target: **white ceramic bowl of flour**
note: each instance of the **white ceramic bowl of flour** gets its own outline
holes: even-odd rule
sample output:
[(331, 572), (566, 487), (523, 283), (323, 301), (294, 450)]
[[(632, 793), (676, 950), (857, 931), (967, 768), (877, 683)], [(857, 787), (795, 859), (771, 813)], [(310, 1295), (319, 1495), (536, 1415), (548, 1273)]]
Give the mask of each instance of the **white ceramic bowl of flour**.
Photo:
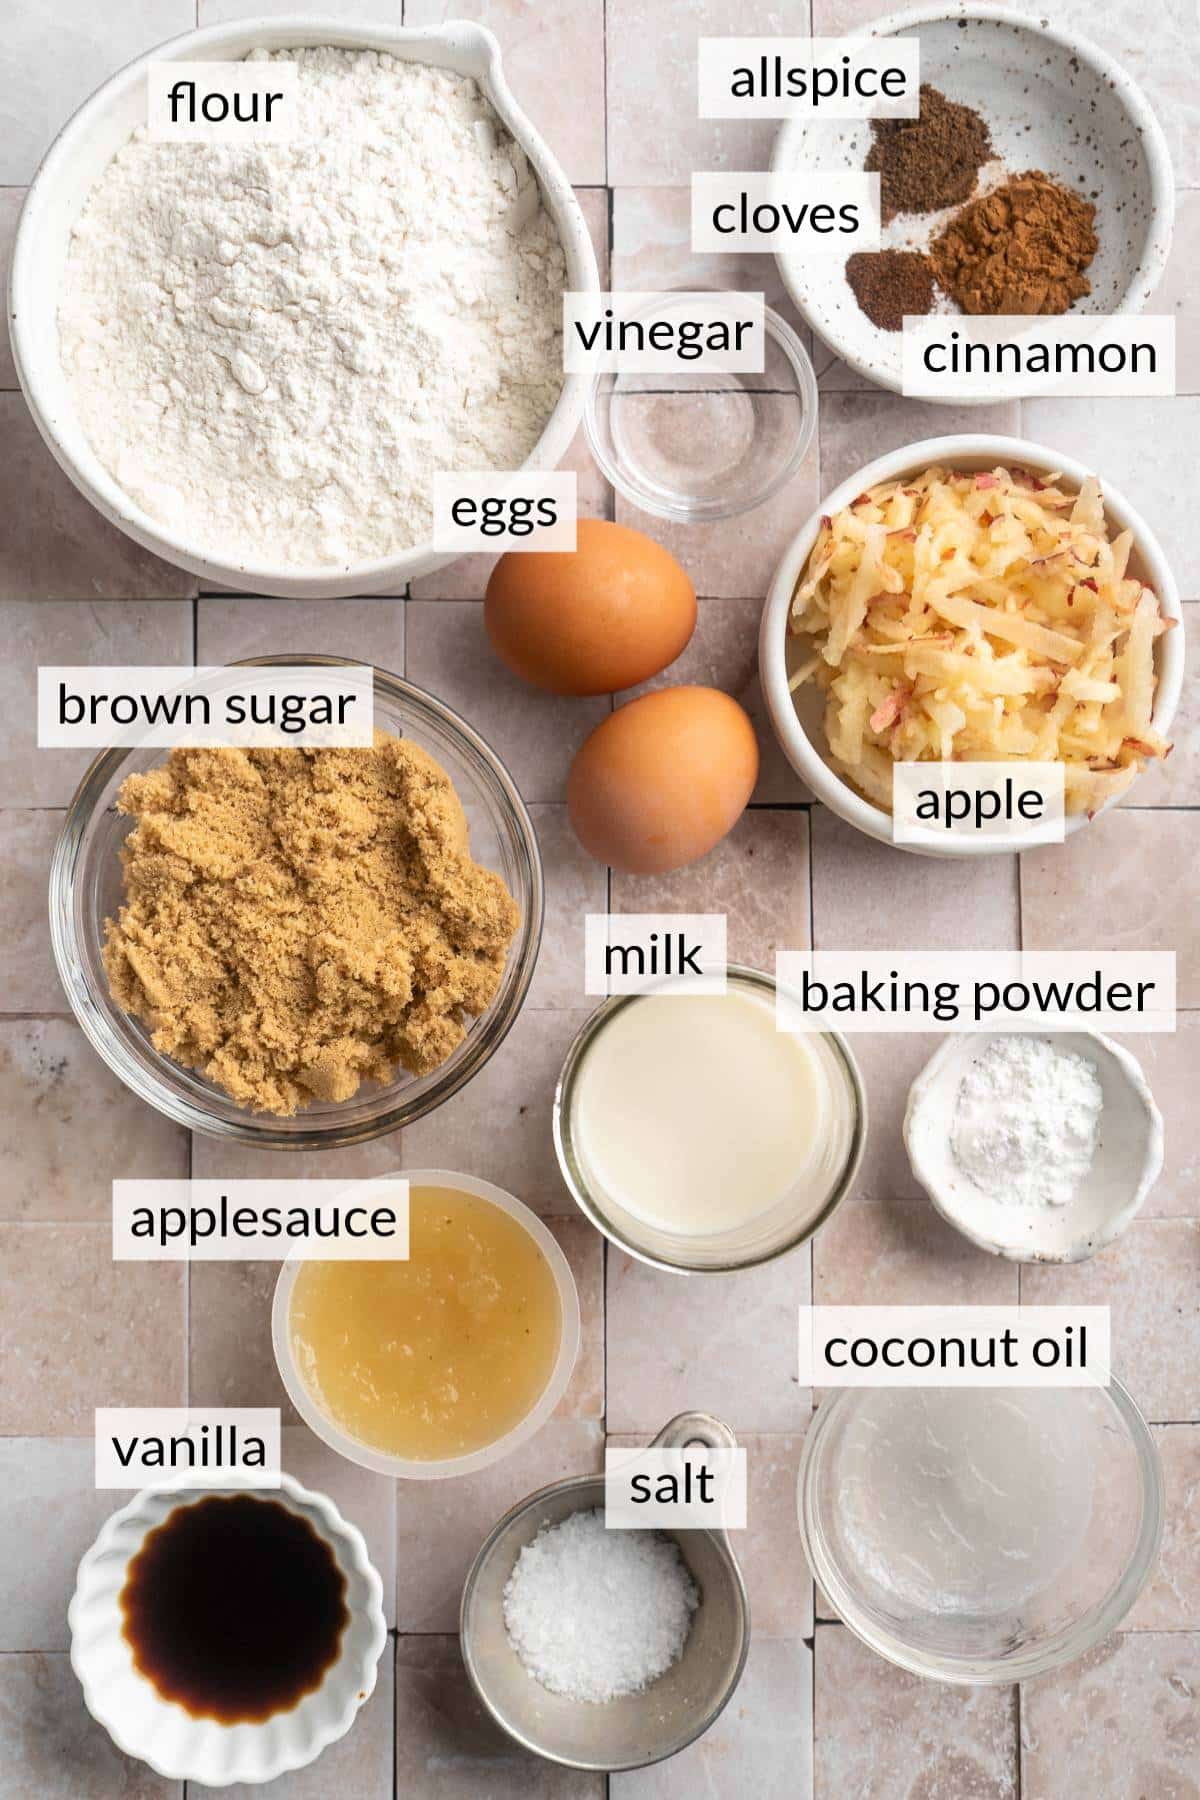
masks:
[[(904, 1124), (904, 1140), (914, 1174), (942, 1216), (980, 1248), (1013, 1261), (1076, 1263), (1112, 1243), (1133, 1219), (1162, 1168), (1163, 1122), (1138, 1062), (1127, 1050), (1098, 1033), (1029, 1034), (1025, 1040), (1083, 1060), (1086, 1070), (1069, 1061), (1058, 1073), (1029, 1065), (1024, 1092), (1018, 1081), (1008, 1088), (1005, 1103), (1011, 1122), (981, 1118), (979, 1071), (990, 1047), (1006, 1040), (981, 1034), (962, 1034), (946, 1038), (911, 1087)], [(1039, 1145), (1057, 1139), (1060, 1171), (1070, 1171), (1071, 1124), (1092, 1145), (1091, 1154), (1077, 1160), (1078, 1174), (1051, 1200), (1050, 1157), (1039, 1166)], [(997, 1159), (980, 1184), (965, 1165), (954, 1139), (969, 1104), (975, 1115), (967, 1162), (983, 1148)], [(1089, 1105), (1089, 1087), (1099, 1112)]]
[[(426, 543), (375, 560), (285, 565), (243, 557), (223, 559), (195, 528), (170, 529), (129, 497), (97, 456), (81, 424), (59, 353), (58, 307), (71, 234), (100, 173), (145, 119), (146, 72), (150, 61), (220, 61), (241, 59), (254, 49), (276, 50), (327, 45), (353, 50), (372, 50), (473, 78), (512, 137), (524, 151), (562, 242), (568, 289), (597, 290), (598, 274), (590, 237), (569, 181), (536, 130), (518, 107), (503, 77), (497, 40), (481, 26), (462, 22), (420, 30), (291, 15), (238, 21), (186, 34), (140, 58), (105, 83), (66, 125), (43, 160), (23, 207), (13, 254), (9, 298), (10, 327), (19, 380), (36, 423), (54, 456), (78, 489), (112, 522), (146, 548), (214, 584), (240, 590), (308, 599), (366, 593), (403, 594), (407, 582), (452, 560)], [(550, 469), (560, 464), (582, 420), (585, 378), (569, 375), (525, 467)]]

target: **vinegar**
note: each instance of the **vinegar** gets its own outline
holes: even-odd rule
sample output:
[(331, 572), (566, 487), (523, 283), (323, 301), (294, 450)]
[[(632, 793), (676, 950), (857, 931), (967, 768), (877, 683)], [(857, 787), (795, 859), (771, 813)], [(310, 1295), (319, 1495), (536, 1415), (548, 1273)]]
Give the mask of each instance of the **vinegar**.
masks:
[(317, 1405), (348, 1435), (377, 1451), (414, 1461), (449, 1459), (483, 1449), (522, 1423), (550, 1382), (563, 1328), (556, 1278), (537, 1243), (518, 1220), (489, 1200), (453, 1189), (413, 1185), (410, 1191), (410, 1255), (407, 1261), (304, 1262), (290, 1299), (289, 1327), (296, 1364)]

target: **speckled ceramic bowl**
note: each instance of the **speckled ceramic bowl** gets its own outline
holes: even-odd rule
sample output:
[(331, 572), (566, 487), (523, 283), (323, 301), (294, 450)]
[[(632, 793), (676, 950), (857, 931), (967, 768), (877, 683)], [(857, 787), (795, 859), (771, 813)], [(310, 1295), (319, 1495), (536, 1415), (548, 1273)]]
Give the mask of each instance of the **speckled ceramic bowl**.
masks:
[[(1094, 203), (1100, 248), (1087, 273), (1093, 289), (1076, 310), (1104, 313), (1140, 311), (1161, 278), (1170, 246), (1174, 214), (1174, 183), (1167, 143), (1147, 100), (1128, 74), (1104, 51), (1082, 37), (1004, 8), (985, 6), (925, 6), (889, 15), (860, 28), (863, 35), (919, 37), (922, 81), (978, 111), (989, 126), (996, 155), (1011, 173), (1041, 168)], [(894, 391), (901, 391), (901, 333), (881, 331), (860, 310), (838, 257), (782, 254), (778, 259), (784, 283), (808, 324), (853, 370)], [(813, 122), (807, 117), (785, 121), (776, 139), (772, 167), (782, 171), (814, 166), (828, 172), (861, 170), (872, 139), (868, 121)], [(949, 210), (928, 216), (902, 215), (885, 228), (884, 247), (923, 249), (952, 214)], [(995, 187), (1004, 178), (998, 164), (985, 166), (980, 183)]]

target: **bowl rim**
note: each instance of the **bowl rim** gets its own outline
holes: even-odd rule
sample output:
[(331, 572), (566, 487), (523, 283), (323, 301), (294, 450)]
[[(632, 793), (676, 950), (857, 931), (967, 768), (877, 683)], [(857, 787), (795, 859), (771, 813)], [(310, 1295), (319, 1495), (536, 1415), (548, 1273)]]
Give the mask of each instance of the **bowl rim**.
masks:
[[(844, 1069), (854, 1104), (853, 1128), (844, 1168), (819, 1213), (781, 1244), (748, 1257), (701, 1264), (671, 1259), (645, 1247), (610, 1218), (584, 1181), (571, 1150), (570, 1112), (574, 1084), (589, 1046), (612, 1014), (647, 995), (627, 992), (603, 999), (583, 1022), (567, 1050), (555, 1086), (552, 1121), (554, 1146), (561, 1176), (580, 1212), (618, 1249), (646, 1265), (673, 1274), (689, 1277), (721, 1276), (758, 1267), (788, 1255), (811, 1240), (849, 1196), (860, 1172), (869, 1132), (869, 1103), (862, 1073), (847, 1036), (834, 1030), (815, 1034), (827, 1039)], [(780, 985), (777, 977), (742, 964), (727, 962), (727, 979), (775, 996)]]
[[(793, 378), (793, 391), (801, 405), (801, 419), (791, 449), (766, 482), (747, 498), (691, 502), (684, 497), (674, 500), (642, 483), (607, 443), (610, 435), (601, 425), (598, 406), (603, 393), (611, 402), (611, 384), (619, 378), (604, 370), (587, 379), (583, 413), (584, 433), (592, 456), (608, 483), (642, 513), (683, 524), (710, 524), (741, 515), (768, 502), (796, 475), (811, 447), (817, 428), (819, 405), (818, 385), (811, 358), (798, 333), (779, 312), (764, 302), (764, 332), (779, 347)], [(673, 292), (700, 292), (704, 289), (688, 288)]]
[[(1113, 312), (1139, 312), (1149, 302), (1165, 271), (1174, 232), (1175, 188), (1173, 165), (1165, 134), (1142, 88), (1124, 66), (1089, 37), (1061, 29), (1040, 18), (1003, 5), (984, 4), (926, 5), (884, 13), (858, 26), (857, 35), (873, 37), (893, 36), (919, 27), (945, 23), (988, 23), (1014, 28), (1049, 41), (1086, 66), (1119, 99), (1144, 146), (1151, 184), (1146, 248)], [(902, 393), (902, 377), (829, 334), (824, 314), (819, 321), (805, 292), (795, 285), (783, 254), (775, 257), (784, 286), (809, 328), (852, 370), (891, 392)], [(771, 171), (793, 167), (792, 144), (807, 118), (783, 119), (771, 148)], [(975, 405), (986, 402), (929, 396), (930, 404)]]
[[(1078, 488), (1092, 471), (1072, 457), (1030, 440), (991, 433), (960, 433), (929, 438), (888, 451), (849, 475), (820, 502), (783, 551), (767, 592), (759, 633), (759, 670), (766, 703), (776, 737), (793, 768), (804, 779), (818, 801), (866, 835), (899, 851), (952, 859), (1015, 853), (1034, 847), (1021, 836), (998, 839), (951, 839), (936, 850), (892, 842), (892, 817), (865, 799), (826, 763), (802, 725), (789, 689), (786, 661), (787, 623), (793, 591), (819, 532), (822, 517), (840, 510), (868, 487), (940, 464), (950, 467), (1002, 463), (1061, 473)], [(1182, 692), (1185, 658), (1183, 612), (1178, 587), (1157, 537), (1120, 490), (1099, 476), (1107, 517), (1120, 528), (1133, 531), (1135, 551), (1144, 564), (1164, 615), (1176, 623), (1161, 639), (1152, 724), (1167, 736)], [(1091, 814), (1068, 815), (1065, 825), (1066, 839), (1126, 799), (1137, 782)]]
[[(379, 21), (338, 19), (330, 14), (285, 13), (238, 18), (182, 32), (134, 58), (103, 81), (66, 120), (43, 155), (20, 209), (9, 272), (7, 306), (13, 358), (19, 385), (40, 434), (62, 471), (93, 506), (135, 541), (176, 567), (235, 590), (317, 598), (380, 592), (453, 561), (459, 553), (434, 551), (430, 540), (391, 556), (330, 565), (275, 565), (250, 558), (229, 562), (151, 518), (113, 478), (83, 438), (88, 467), (70, 439), (84, 437), (74, 414), (63, 420), (43, 401), (28, 350), (25, 318), (44, 311), (49, 297), (32, 241), (35, 221), (50, 203), (61, 174), (76, 159), (76, 142), (117, 97), (137, 85), (152, 62), (217, 59), (227, 46), (235, 46), (228, 61), (245, 53), (239, 46), (279, 49), (328, 46), (378, 51), (421, 62), (407, 51), (433, 44), (482, 59), (485, 68), (478, 85), (529, 159), (559, 234), (567, 264), (567, 285), (599, 292), (599, 274), (592, 240), (575, 192), (559, 162), (511, 93), (494, 33), (471, 20), (409, 27)], [(562, 387), (524, 469), (550, 469), (562, 462), (579, 425), (584, 407), (585, 377), (564, 374)]]
[[(279, 1499), (306, 1518), (340, 1560), (345, 1562), (367, 1587), (367, 1598), (359, 1612), (370, 1634), (363, 1647), (350, 1703), (318, 1729), (311, 1743), (296, 1756), (281, 1742), (274, 1757), (227, 1775), (225, 1780), (257, 1785), (307, 1766), (350, 1730), (376, 1685), (380, 1659), (387, 1642), (382, 1580), (372, 1562), (362, 1532), (342, 1515), (335, 1503), (322, 1491), (307, 1488), (282, 1469), (278, 1486), (255, 1488), (251, 1482), (203, 1485), (183, 1474), (178, 1481), (141, 1489), (106, 1519), (93, 1543), (81, 1558), (67, 1615), (70, 1637), (69, 1655), (88, 1712), (102, 1725), (118, 1748), (168, 1780), (208, 1781), (193, 1767), (169, 1767), (128, 1738), (100, 1697), (100, 1686), (86, 1666), (78, 1636), (98, 1567), (111, 1557), (125, 1524), (142, 1525), (138, 1543), (122, 1565), (126, 1571), (154, 1526), (145, 1516), (150, 1509), (171, 1499), (180, 1505), (210, 1497), (249, 1494), (257, 1498)], [(262, 1732), (262, 1746), (275, 1717), (288, 1718), (287, 1712), (248, 1726), (249, 1733)], [(156, 1696), (162, 1706), (173, 1704)]]
[[(396, 1102), (352, 1123), (331, 1115), (327, 1123), (284, 1131), (271, 1115), (238, 1108), (238, 1117), (224, 1118), (176, 1088), (161, 1073), (162, 1067), (179, 1068), (146, 1040), (143, 1059), (135, 1060), (81, 973), (72, 903), (78, 854), (107, 785), (137, 745), (103, 749), (86, 769), (68, 808), (53, 851), (48, 886), (50, 937), (54, 964), (73, 1016), (94, 1050), (126, 1087), (174, 1122), (213, 1137), (275, 1150), (308, 1151), (345, 1147), (383, 1136), (427, 1115), (474, 1077), (503, 1043), (522, 1010), (535, 973), (544, 925), (545, 883), (538, 835), (519, 789), (501, 758), (469, 723), (437, 697), (400, 676), (374, 665), (374, 688), (461, 740), (492, 776), (507, 814), (530, 899), (517, 935), (521, 940), (518, 972), (503, 1007), (480, 1014), (473, 1046), (417, 1099)], [(227, 667), (300, 666), (362, 666), (349, 659), (328, 654), (295, 652), (241, 659)], [(184, 1071), (186, 1077), (203, 1080), (195, 1071)]]
[[(534, 1754), (557, 1765), (594, 1772), (612, 1773), (650, 1767), (679, 1753), (707, 1732), (729, 1703), (742, 1680), (751, 1643), (751, 1608), (744, 1574), (727, 1532), (719, 1528), (662, 1528), (667, 1536), (677, 1541), (698, 1535), (709, 1539), (731, 1575), (735, 1597), (739, 1638), (735, 1667), (719, 1703), (699, 1718), (694, 1729), (679, 1745), (657, 1757), (617, 1761), (596, 1757), (586, 1760), (569, 1759), (545, 1748), (515, 1726), (496, 1706), (480, 1672), (475, 1651), (473, 1621), (479, 1584), (486, 1566), (510, 1526), (528, 1513), (541, 1510), (550, 1499), (579, 1496), (576, 1511), (605, 1509), (605, 1474), (601, 1472), (580, 1474), (546, 1484), (511, 1505), (490, 1530), (474, 1558), (464, 1582), (459, 1609), (459, 1639), (463, 1663), (476, 1694), (488, 1713), (510, 1738)], [(670, 1422), (647, 1447), (654, 1448), (678, 1420), (704, 1417), (689, 1412)]]
[(1027, 1264), (1061, 1265), (1085, 1261), (1115, 1241), (1135, 1218), (1162, 1170), (1164, 1151), (1163, 1118), (1139, 1062), (1130, 1051), (1105, 1034), (1076, 1027), (1069, 1031), (1054, 1032), (1033, 1030), (1021, 1035), (1058, 1039), (1084, 1038), (1101, 1048), (1109, 1065), (1117, 1070), (1147, 1120), (1145, 1151), (1137, 1185), (1132, 1194), (1087, 1237), (1060, 1251), (1030, 1253), (1014, 1241), (1002, 1245), (975, 1226), (969, 1214), (944, 1194), (914, 1143), (914, 1125), (918, 1112), (931, 1096), (938, 1076), (973, 1043), (982, 1046), (1000, 1033), (948, 1033), (910, 1085), (901, 1132), (912, 1172), (937, 1212), (963, 1236), (979, 1248), (1004, 1260)]
[(964, 1656), (951, 1665), (910, 1649), (888, 1631), (865, 1620), (852, 1597), (847, 1605), (847, 1590), (833, 1561), (818, 1547), (821, 1541), (814, 1531), (809, 1488), (818, 1453), (837, 1414), (864, 1389), (843, 1387), (828, 1394), (817, 1408), (805, 1438), (797, 1476), (797, 1516), (801, 1543), (811, 1571), (846, 1626), (875, 1653), (914, 1675), (952, 1685), (1009, 1685), (1045, 1674), (1076, 1660), (1105, 1639), (1128, 1614), (1155, 1570), (1165, 1525), (1165, 1484), (1160, 1456), (1148, 1423), (1126, 1386), (1111, 1372), (1108, 1384), (1095, 1390), (1104, 1393), (1123, 1424), (1141, 1477), (1142, 1507), (1137, 1536), (1127, 1567), (1088, 1617), (1059, 1635), (1055, 1647), (1030, 1650), (1002, 1664)]
[(299, 1372), (290, 1342), (289, 1319), (291, 1297), (303, 1263), (322, 1259), (295, 1250), (282, 1262), (272, 1294), (271, 1333), (276, 1366), (287, 1394), (309, 1429), (341, 1457), (376, 1474), (402, 1480), (435, 1481), (474, 1474), (494, 1465), (532, 1438), (551, 1417), (568, 1386), (578, 1357), (582, 1327), (577, 1282), (564, 1252), (545, 1222), (523, 1201), (487, 1179), (445, 1169), (403, 1169), (359, 1184), (347, 1184), (347, 1196), (359, 1186), (376, 1190), (380, 1181), (403, 1180), (410, 1184), (454, 1189), (483, 1200), (515, 1220), (538, 1247), (553, 1276), (560, 1303), (560, 1336), (554, 1364), (542, 1391), (526, 1416), (499, 1438), (473, 1452), (442, 1459), (407, 1459), (378, 1449), (352, 1436), (318, 1405)]

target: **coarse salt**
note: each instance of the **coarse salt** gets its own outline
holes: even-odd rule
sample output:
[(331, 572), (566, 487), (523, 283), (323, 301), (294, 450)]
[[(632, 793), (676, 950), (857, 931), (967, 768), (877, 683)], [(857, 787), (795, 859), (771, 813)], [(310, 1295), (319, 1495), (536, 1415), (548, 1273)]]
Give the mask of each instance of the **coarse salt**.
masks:
[(642, 1690), (672, 1666), (681, 1656), (700, 1596), (675, 1543), (654, 1531), (606, 1530), (602, 1509), (577, 1512), (555, 1526), (547, 1526), (522, 1550), (504, 1590), (504, 1618), (509, 1639), (527, 1671), (548, 1690), (578, 1701), (603, 1702)]

